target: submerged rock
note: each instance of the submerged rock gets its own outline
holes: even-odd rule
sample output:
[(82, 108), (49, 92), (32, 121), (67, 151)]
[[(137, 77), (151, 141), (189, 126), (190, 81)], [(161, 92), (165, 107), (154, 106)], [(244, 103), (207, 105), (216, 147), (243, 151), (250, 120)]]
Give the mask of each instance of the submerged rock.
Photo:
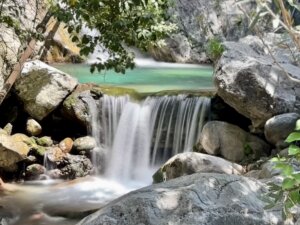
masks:
[(31, 62), (26, 63), (23, 69), (21, 78), (17, 80), (14, 87), (19, 98), (23, 102), (25, 109), (34, 119), (41, 120), (43, 119), (50, 113), (59, 106), (62, 101), (73, 91), (77, 84), (77, 80), (69, 75), (62, 72), (52, 67), (51, 67), (40, 61), (36, 60)]
[(209, 172), (214, 173), (237, 174), (243, 174), (244, 170), (242, 166), (235, 163), (230, 162), (221, 158), (200, 153), (190, 152), (187, 153), (183, 153), (176, 155), (170, 159), (153, 175), (153, 179), (155, 183), (161, 182), (167, 180), (173, 179), (182, 176), (189, 175), (195, 173), (205, 173)]
[(145, 224), (149, 225), (168, 224), (215, 225), (277, 225), (282, 224), (281, 214), (280, 210), (263, 210), (266, 203), (261, 200), (266, 193), (265, 185), (253, 179), (233, 175), (215, 174), (210, 173), (208, 174), (195, 174), (178, 178), (162, 183), (150, 186), (130, 193), (110, 203), (95, 213), (82, 220), (78, 225), (94, 225), (98, 224), (121, 225)]
[(275, 115), (290, 112), (300, 112), (300, 99), (299, 95), (300, 91), (300, 72), (299, 67), (295, 66), (289, 59), (282, 54), (273, 54), (279, 64), (286, 72), (282, 71), (274, 61), (274, 59), (263, 51), (263, 45), (258, 37), (250, 36), (237, 42), (224, 42), (225, 51), (216, 66), (214, 79), (217, 87), (217, 92), (219, 96), (223, 98), (225, 102), (234, 108), (240, 113), (250, 119), (254, 128), (263, 128), (266, 121)]
[(221, 155), (227, 159), (235, 162), (239, 162), (245, 159), (255, 159), (259, 157), (268, 153), (270, 149), (270, 147), (266, 142), (255, 136), (243, 130), (237, 126), (225, 122), (215, 121), (210, 121), (204, 126), (200, 137), (200, 141), (201, 145), (205, 151), (209, 154), (216, 155)]
[(265, 135), (266, 138), (268, 142), (274, 145), (282, 145), (282, 144), (288, 136), (291, 133), (295, 130), (296, 122), (299, 118), (300, 120), (300, 115), (297, 113), (285, 113), (287, 114), (278, 115), (273, 117), (266, 122), (264, 131)]

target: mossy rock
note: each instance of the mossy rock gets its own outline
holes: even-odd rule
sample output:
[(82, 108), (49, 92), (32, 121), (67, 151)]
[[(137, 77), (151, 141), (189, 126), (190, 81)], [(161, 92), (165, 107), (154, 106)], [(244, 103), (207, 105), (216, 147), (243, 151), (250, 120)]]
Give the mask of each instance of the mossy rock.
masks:
[(36, 144), (32, 146), (32, 150), (35, 156), (36, 155), (38, 157), (44, 157), (46, 152), (47, 152), (47, 148)]
[(51, 137), (45, 136), (44, 137), (38, 138), (36, 141), (37, 144), (41, 146), (48, 147), (53, 145), (53, 139), (52, 141)]

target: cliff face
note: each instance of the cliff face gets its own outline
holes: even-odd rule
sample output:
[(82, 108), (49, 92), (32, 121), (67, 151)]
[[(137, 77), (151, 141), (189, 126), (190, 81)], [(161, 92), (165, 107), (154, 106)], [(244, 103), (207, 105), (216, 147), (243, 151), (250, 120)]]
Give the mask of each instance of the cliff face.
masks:
[[(0, 89), (2, 89), (4, 81), (10, 73), (14, 64), (18, 61), (20, 54), (26, 48), (28, 41), (28, 37), (22, 37), (22, 35), (17, 35), (17, 31), (15, 29), (9, 28), (4, 24), (0, 24), (0, 83)], [(46, 6), (43, 1), (29, 0), (17, 0), (16, 3), (8, 1), (4, 4), (3, 9), (1, 12), (2, 15), (9, 14), (13, 17), (20, 28), (24, 31), (29, 31), (35, 29), (36, 25), (39, 24), (44, 17), (46, 13)], [(35, 53), (37, 53), (41, 45), (42, 44), (38, 44), (37, 48), (35, 49)]]
[[(209, 1), (203, 0), (176, 0), (170, 10), (171, 20), (177, 24), (179, 28), (178, 33), (173, 35), (166, 40), (167, 45), (162, 49), (151, 49), (150, 52), (156, 60), (189, 63), (201, 63), (206, 62), (209, 60), (205, 53), (206, 45), (210, 39), (215, 38), (219, 39), (222, 41), (234, 41), (249, 34), (248, 25), (248, 21), (245, 15), (237, 5), (234, 0), (224, 0), (226, 1), (216, 0)], [(250, 14), (256, 9), (256, 5), (255, 0), (251, 0), (241, 4), (242, 8)]]

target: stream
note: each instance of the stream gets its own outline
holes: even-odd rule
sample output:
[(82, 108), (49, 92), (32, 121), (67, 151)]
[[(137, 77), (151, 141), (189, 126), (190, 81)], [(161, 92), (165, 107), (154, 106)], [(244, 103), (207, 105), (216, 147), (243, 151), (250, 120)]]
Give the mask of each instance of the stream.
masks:
[[(93, 163), (98, 172), (98, 176), (82, 178), (71, 181), (55, 181), (51, 180), (28, 182), (21, 185), (7, 184), (1, 194), (0, 205), (4, 206), (0, 212), (0, 217), (6, 218), (1, 221), (1, 225), (15, 224), (20, 225), (32, 224), (59, 225), (75, 224), (90, 212), (98, 209), (114, 199), (131, 191), (151, 184), (152, 176), (159, 166), (172, 156), (181, 152), (191, 151), (199, 136), (204, 124), (209, 118), (210, 98), (179, 94), (177, 95), (149, 96), (142, 100), (136, 100), (128, 95), (118, 96), (105, 95), (97, 101), (90, 99), (84, 99), (88, 105), (91, 117), (90, 133), (97, 141), (97, 147), (93, 156)], [(207, 66), (185, 65), (165, 63), (154, 63), (148, 60), (138, 62), (138, 67), (125, 75), (118, 75), (111, 71), (101, 74), (90, 74), (88, 65), (56, 65), (57, 68), (78, 78), (80, 82), (90, 82), (118, 87), (132, 88), (139, 92), (146, 93), (167, 90), (187, 90), (194, 91), (212, 88), (212, 68)]]

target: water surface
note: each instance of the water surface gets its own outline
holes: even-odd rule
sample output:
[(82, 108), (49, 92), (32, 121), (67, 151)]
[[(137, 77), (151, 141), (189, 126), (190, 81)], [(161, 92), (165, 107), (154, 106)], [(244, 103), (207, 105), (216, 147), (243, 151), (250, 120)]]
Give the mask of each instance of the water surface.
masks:
[(96, 72), (91, 74), (89, 69), (89, 65), (83, 64), (65, 64), (53, 65), (57, 68), (77, 78), (82, 83), (94, 83), (104, 85), (125, 87), (128, 88), (132, 88), (141, 93), (150, 92), (156, 92), (166, 90), (196, 90), (211, 89), (213, 88), (212, 75), (213, 71), (211, 66), (206, 66), (165, 63), (156, 63), (152, 64), (144, 63), (142, 65), (138, 65), (134, 70), (127, 70), (126, 75), (118, 74), (111, 70), (109, 71), (104, 71), (100, 73)]

